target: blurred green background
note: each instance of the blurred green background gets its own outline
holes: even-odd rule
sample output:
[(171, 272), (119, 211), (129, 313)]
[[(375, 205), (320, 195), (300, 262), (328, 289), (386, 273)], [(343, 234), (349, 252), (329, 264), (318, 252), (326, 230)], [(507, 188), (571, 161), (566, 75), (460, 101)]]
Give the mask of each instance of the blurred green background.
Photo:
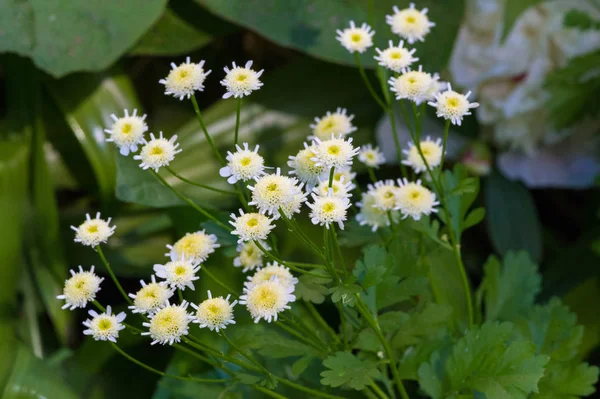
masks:
[[(70, 267), (101, 265), (93, 251), (75, 244), (69, 226), (80, 223), (86, 213), (100, 211), (119, 227), (104, 250), (128, 293), (137, 290), (139, 278), (148, 279), (153, 265), (164, 260), (165, 245), (187, 232), (197, 230), (203, 221), (129, 157), (121, 157), (104, 139), (103, 129), (110, 125), (110, 114), (136, 108), (148, 114), (149, 131), (178, 135), (183, 151), (171, 165), (185, 178), (224, 188), (224, 180), (198, 125), (190, 103), (165, 96), (158, 80), (167, 75), (171, 62), (204, 60), (211, 73), (204, 92), (197, 95), (210, 132), (223, 152), (230, 148), (235, 121), (235, 101), (221, 101), (223, 66), (252, 59), (258, 69), (265, 68), (264, 87), (243, 102), (241, 140), (261, 144), (268, 165), (282, 165), (301, 148), (313, 118), (341, 106), (353, 113), (359, 130), (353, 135), (359, 145), (376, 141), (377, 126), (383, 116), (361, 82), (352, 57), (335, 41), (335, 31), (351, 20), (371, 23), (376, 31), (376, 45), (383, 48), (392, 37), (384, 17), (395, 5), (406, 7), (409, 1), (375, 0), (374, 4), (361, 0), (211, 0), (29, 1), (0, 0), (0, 224), (0, 393), (2, 398), (198, 398), (198, 386), (158, 378), (121, 358), (106, 345), (82, 337), (81, 326), (85, 313), (62, 311), (57, 296)], [(598, 224), (600, 195), (593, 186), (577, 190), (554, 188), (529, 189), (495, 170), (493, 156), (503, 150), (482, 138), (488, 128), (473, 118), (456, 132), (464, 137), (453, 161), (468, 163), (474, 148), (485, 147), (480, 160), (492, 169), (482, 180), (482, 191), (477, 201), (487, 208), (486, 222), (467, 232), (463, 244), (464, 260), (474, 281), (480, 280), (482, 265), (488, 254), (524, 249), (539, 263), (544, 277), (543, 298), (562, 296), (585, 326), (584, 351), (594, 364), (599, 360), (600, 320), (596, 309), (600, 299), (600, 228)], [(416, 6), (429, 8), (429, 17), (437, 23), (425, 43), (415, 44), (420, 62), (429, 71), (439, 71), (443, 80), (453, 80), (447, 68), (461, 24), (477, 2), (464, 0), (421, 0)], [(131, 353), (159, 369), (182, 373), (206, 373), (202, 367), (164, 347), (149, 348), (139, 337), (123, 334), (121, 344)], [(208, 267), (230, 284), (241, 284), (242, 274), (232, 268), (236, 240), (221, 234), (221, 249), (208, 261)], [(169, 179), (171, 183), (198, 202), (225, 217), (236, 206), (209, 192)], [(597, 109), (589, 109), (599, 92), (574, 86), (569, 94), (571, 119), (596, 114)], [(532, 0), (505, 0), (502, 25), (508, 32), (523, 11), (539, 2)], [(281, 255), (302, 261), (307, 257), (280, 227)], [(102, 303), (124, 308), (116, 289), (106, 281), (98, 298)], [(242, 397), (221, 387), (207, 386), (202, 388), (202, 398)], [(598, 67), (598, 50), (594, 48), (584, 65), (564, 64), (582, 73)], [(598, 22), (574, 14), (577, 29), (598, 29)], [(547, 110), (563, 106), (564, 96), (552, 90)], [(199, 299), (208, 287), (220, 295), (221, 290), (202, 278), (196, 292)], [(397, 176), (398, 169), (392, 165), (384, 167), (380, 176)], [(566, 83), (555, 74), (549, 80), (564, 89)], [(364, 66), (375, 66), (371, 56), (362, 56)], [(238, 311), (242, 326), (249, 318)], [(361, 172), (359, 182), (369, 181)], [(328, 304), (320, 307), (327, 314)]]

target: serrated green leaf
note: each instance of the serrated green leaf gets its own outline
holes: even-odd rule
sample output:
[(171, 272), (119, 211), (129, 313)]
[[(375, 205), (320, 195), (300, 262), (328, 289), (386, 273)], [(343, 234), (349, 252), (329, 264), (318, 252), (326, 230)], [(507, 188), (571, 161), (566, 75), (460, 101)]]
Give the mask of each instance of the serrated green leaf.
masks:
[[(465, 218), (472, 204), (478, 196), (479, 190), (479, 179), (468, 176), (467, 169), (462, 165), (456, 165), (452, 171), (448, 170), (444, 171), (443, 175), (444, 185), (444, 189), (446, 193), (448, 206), (450, 212), (452, 225), (455, 232), (458, 232), (457, 240), (460, 242), (460, 234), (465, 228)], [(438, 217), (446, 224), (450, 223), (446, 219), (446, 212), (440, 212)], [(452, 194), (456, 191), (460, 194)]]
[(425, 340), (416, 345), (409, 347), (402, 352), (402, 356), (398, 360), (398, 369), (401, 379), (405, 380), (418, 380), (418, 371), (421, 364), (428, 362), (436, 351), (442, 351), (450, 346), (449, 335), (442, 338), (431, 340)]
[(356, 278), (352, 276), (347, 278), (340, 284), (329, 289), (329, 291), (332, 295), (331, 299), (334, 303), (341, 302), (344, 306), (353, 307), (357, 300), (356, 295), (362, 291), (362, 288), (354, 283), (356, 280)]
[(35, 64), (40, 68), (56, 77), (60, 77), (75, 71), (97, 71), (105, 69), (116, 61), (146, 30), (160, 16), (167, 0), (122, 0), (117, 7), (112, 2), (91, 2), (83, 0), (75, 0), (64, 2), (57, 0), (45, 1), (41, 0), (9, 1), (0, 2), (0, 24), (2, 31), (0, 38), (0, 52), (11, 52), (32, 58)]
[(510, 252), (505, 255), (502, 263), (494, 256), (490, 257), (484, 266), (484, 278), (480, 289), (485, 297), (485, 317), (487, 321), (502, 320), (509, 321), (526, 314), (530, 311), (541, 288), (541, 277), (537, 271), (537, 267), (526, 252), (522, 251), (516, 253)]
[(354, 275), (363, 288), (363, 289), (367, 289), (376, 285), (381, 282), (386, 271), (386, 266), (385, 268), (387, 254), (386, 250), (380, 246), (370, 246), (365, 249), (363, 258), (356, 262), (356, 266), (353, 271)]
[(363, 351), (376, 352), (382, 350), (381, 342), (377, 336), (372, 329), (368, 328), (363, 330), (358, 334), (358, 338), (356, 344), (355, 342), (354, 348), (359, 349)]
[(514, 327), (509, 323), (486, 323), (480, 327), (474, 327), (454, 345), (446, 358), (435, 352), (430, 361), (420, 366), (418, 373), (421, 388), (435, 399), (456, 395), (472, 396), (477, 392), (485, 395), (486, 399), (525, 399), (530, 394), (538, 391), (538, 382), (544, 374), (544, 368), (548, 361), (546, 356), (536, 355), (535, 345), (526, 341), (510, 341)]
[(321, 371), (321, 383), (328, 386), (337, 387), (346, 384), (352, 388), (358, 390), (364, 389), (366, 385), (370, 383), (372, 379), (380, 377), (380, 373), (375, 364), (366, 360), (362, 360), (350, 353), (340, 351), (324, 360), (322, 364), (330, 370)]
[(539, 384), (539, 393), (532, 395), (531, 399), (577, 399), (581, 397), (590, 395), (596, 391), (594, 386), (598, 380), (599, 372), (598, 367), (590, 365), (586, 363), (581, 363), (573, 366), (562, 364), (551, 364), (547, 369), (544, 377)]
[(432, 303), (428, 303), (422, 310), (412, 313), (405, 323), (397, 327), (398, 331), (391, 340), (391, 345), (395, 348), (401, 349), (416, 344), (425, 339), (435, 339), (446, 335), (452, 320), (452, 310), (449, 306)]
[(325, 284), (329, 283), (331, 280), (328, 276), (320, 277), (309, 275), (303, 275), (298, 278), (298, 283), (295, 288), (294, 295), (298, 298), (318, 304), (323, 303), (325, 299), (325, 296), (329, 291)]

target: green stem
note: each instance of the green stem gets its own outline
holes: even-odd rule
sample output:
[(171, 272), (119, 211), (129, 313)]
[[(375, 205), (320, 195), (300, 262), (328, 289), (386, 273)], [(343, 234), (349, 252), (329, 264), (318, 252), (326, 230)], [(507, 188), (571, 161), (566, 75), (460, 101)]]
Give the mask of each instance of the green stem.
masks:
[(305, 303), (307, 308), (315, 320), (329, 333), (336, 343), (341, 343), (341, 341), (334, 329), (327, 323), (314, 306), (311, 302), (307, 301)]
[(179, 376), (168, 374), (156, 369), (151, 367), (140, 361), (134, 358), (125, 352), (116, 344), (111, 342), (111, 344), (116, 351), (129, 360), (139, 366), (145, 369), (161, 376), (184, 381), (190, 381), (200, 383), (225, 383), (229, 380), (221, 379), (202, 379), (191, 377), (187, 377)]
[(333, 181), (335, 172), (335, 167), (331, 167), (330, 171), (328, 184), (328, 188), (332, 188)]
[(331, 230), (331, 234), (334, 247), (340, 259), (341, 264), (343, 272), (346, 277), (348, 276), (348, 271), (342, 251), (340, 246), (339, 243), (336, 230), (334, 225), (332, 225)]
[(216, 283), (223, 288), (229, 293), (235, 297), (237, 298), (239, 296), (234, 290), (224, 283), (217, 278), (213, 273), (209, 271), (208, 267), (205, 264), (201, 269), (208, 277)]
[(389, 398), (374, 381), (371, 380), (370, 384), (369, 382), (369, 385), (376, 393), (381, 399), (389, 399)]
[(273, 253), (265, 249), (259, 241), (255, 239), (254, 244), (270, 259), (292, 270), (303, 274), (310, 275), (318, 277), (323, 277), (322, 275), (314, 273), (295, 267), (294, 265), (287, 262), (274, 255)]
[(152, 170), (155, 176), (168, 188), (181, 199), (194, 209), (200, 213), (204, 216), (216, 223), (216, 224), (230, 232), (234, 229), (226, 225), (219, 220), (211, 214), (205, 210), (201, 208), (190, 199), (168, 184), (165, 179), (156, 172)]
[(328, 354), (328, 350), (319, 343), (314, 342), (303, 335), (299, 333), (294, 329), (287, 325), (282, 321), (280, 320), (276, 322), (277, 326), (285, 331), (289, 334), (304, 342), (314, 348), (318, 351), (326, 355)]
[(253, 388), (267, 395), (268, 396), (279, 399), (287, 399), (287, 397), (279, 394), (266, 388), (262, 387), (258, 385), (252, 385)]
[(191, 99), (197, 118), (208, 142), (212, 148), (214, 152), (220, 163), (224, 166), (227, 164), (219, 152), (212, 138), (208, 132), (203, 120), (197, 101), (194, 95), (192, 94)]
[(113, 272), (100, 247), (101, 246), (97, 246), (93, 248), (95, 249), (95, 250), (99, 255), (108, 273), (120, 292), (121, 294), (125, 299), (129, 305), (133, 305), (133, 303), (131, 299), (124, 290), (120, 283), (119, 282), (116, 276)]
[(177, 177), (180, 180), (189, 184), (209, 190), (220, 193), (230, 195), (237, 195), (237, 193), (233, 191), (224, 190), (213, 187), (199, 183), (194, 182), (186, 178), (185, 178), (174, 171), (170, 166), (165, 166), (166, 170), (170, 172), (173, 176)]
[(272, 374), (259, 362), (250, 354), (246, 352), (240, 348), (232, 341), (227, 336), (224, 331), (221, 331), (221, 334), (229, 345), (248, 360), (255, 365), (267, 376), (271, 376)]
[(276, 376), (273, 377), (283, 384), (298, 390), (309, 393), (314, 396), (332, 399), (346, 399), (343, 397), (329, 394), (312, 389), (295, 383), (283, 378)]
[(392, 134), (396, 151), (397, 159), (400, 168), (402, 173), (403, 177), (407, 177), (408, 175), (407, 170), (405, 166), (402, 162), (402, 148), (399, 139), (396, 124), (396, 120), (394, 111), (392, 103), (390, 105), (390, 110), (388, 114), (390, 119), (392, 130)]
[(238, 145), (238, 137), (240, 121), (240, 115), (241, 109), (242, 97), (241, 97), (237, 99), (236, 117), (236, 121), (234, 137), (234, 145)]
[(178, 297), (181, 304), (184, 300), (183, 295), (183, 293), (181, 289), (177, 289), (178, 295)]
[(376, 183), (377, 181), (377, 179), (375, 174), (373, 168), (369, 167), (367, 169), (369, 177), (372, 183)]
[(385, 111), (389, 110), (384, 102), (379, 98), (367, 77), (360, 60), (360, 56), (358, 52), (354, 52), (355, 59), (361, 76), (370, 94), (373, 98), (381, 107)]
[(451, 122), (450, 120), (447, 120), (445, 124), (444, 132), (443, 137), (442, 151), (440, 163), (440, 173), (439, 177), (441, 182), (442, 175), (441, 170), (443, 168), (445, 157), (446, 148), (449, 129)]

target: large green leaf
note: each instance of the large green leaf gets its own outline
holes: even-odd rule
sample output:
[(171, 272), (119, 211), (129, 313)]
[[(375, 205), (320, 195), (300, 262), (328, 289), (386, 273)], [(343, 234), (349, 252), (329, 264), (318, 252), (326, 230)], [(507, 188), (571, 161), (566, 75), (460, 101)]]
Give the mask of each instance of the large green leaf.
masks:
[[(62, 113), (67, 126), (53, 126), (53, 141), (74, 176), (85, 179), (78, 171), (81, 167), (81, 154), (77, 153), (83, 151), (93, 171), (101, 197), (106, 201), (110, 201), (114, 197), (115, 176), (114, 145), (105, 141), (105, 134), (103, 130), (112, 124), (111, 114), (123, 115), (123, 109), (129, 109), (140, 108), (138, 100), (130, 80), (124, 73), (118, 70), (113, 70), (104, 75), (77, 74), (57, 81), (48, 79), (47, 85), (52, 97)], [(78, 147), (68, 146), (71, 132), (79, 143)], [(93, 190), (95, 186), (93, 181), (79, 181), (83, 186)]]
[(105, 69), (116, 61), (146, 30), (160, 15), (167, 0), (123, 0), (119, 1), (81, 0), (5, 0), (0, 3), (0, 52), (12, 52), (32, 58), (37, 66), (56, 77), (60, 77), (75, 71), (97, 71)]
[(487, 215), (487, 227), (493, 246), (497, 252), (503, 255), (510, 251), (526, 250), (534, 261), (538, 263), (541, 259), (543, 247), (541, 227), (534, 202), (529, 192), (520, 183), (508, 180), (503, 176), (497, 173), (492, 173), (487, 180), (485, 187), (485, 196)]
[[(292, 3), (278, 0), (263, 0), (258, 4), (244, 0), (195, 0), (216, 14), (224, 18), (256, 31), (260, 34), (282, 45), (300, 50), (329, 61), (353, 65), (355, 60), (336, 40), (336, 30), (346, 28), (351, 19), (358, 23), (370, 22), (368, 0), (298, 0)], [(417, 3), (419, 8), (429, 7), (429, 16), (436, 24), (424, 42), (414, 46), (418, 49), (416, 54), (426, 69), (435, 71), (444, 67), (450, 54), (456, 33), (462, 17), (464, 1), (460, 0), (437, 1), (433, 0), (423, 0)], [(378, 47), (387, 47), (388, 40), (399, 40), (398, 36), (392, 34), (389, 26), (385, 21), (385, 16), (393, 13), (392, 6), (396, 5), (401, 8), (408, 7), (410, 0), (382, 0), (373, 2), (373, 27), (377, 33), (373, 39)], [(372, 67), (376, 64), (372, 56), (362, 55), (364, 64)]]

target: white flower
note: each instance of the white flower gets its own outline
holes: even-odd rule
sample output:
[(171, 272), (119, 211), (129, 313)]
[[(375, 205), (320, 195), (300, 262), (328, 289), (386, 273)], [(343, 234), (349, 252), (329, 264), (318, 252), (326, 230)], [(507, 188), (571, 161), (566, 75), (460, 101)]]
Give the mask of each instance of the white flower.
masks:
[[(289, 199), (281, 205), (281, 209), (283, 212), (286, 218), (291, 219), (296, 213), (300, 213), (302, 205), (306, 200), (308, 194), (302, 191), (302, 185), (300, 185), (296, 194), (295, 194)], [(275, 215), (275, 219), (279, 218), (280, 214)]]
[(411, 216), (415, 220), (419, 220), (422, 215), (428, 215), (437, 212), (436, 206), (440, 204), (435, 199), (435, 194), (428, 189), (422, 186), (420, 179), (415, 182), (410, 182), (406, 179), (398, 179), (399, 187), (397, 191), (397, 198), (398, 208), (402, 213), (404, 218)]
[(316, 194), (322, 196), (327, 196), (331, 189), (332, 196), (345, 197), (347, 198), (352, 196), (351, 190), (355, 188), (354, 184), (351, 182), (346, 182), (343, 178), (340, 180), (333, 180), (331, 188), (329, 185), (329, 181), (325, 180), (321, 181), (318, 186), (314, 187), (312, 191)]
[(435, 26), (435, 23), (429, 21), (427, 14), (428, 10), (426, 7), (420, 11), (415, 9), (414, 3), (410, 3), (409, 8), (400, 10), (397, 6), (393, 7), (394, 15), (386, 15), (386, 21), (391, 27), (392, 32), (400, 36), (405, 39), (411, 44), (417, 41), (424, 41), (425, 36), (430, 32), (431, 27)]
[(393, 210), (397, 208), (397, 199), (396, 197), (398, 189), (393, 180), (387, 180), (383, 181), (377, 181), (374, 185), (370, 184), (367, 187), (369, 193), (373, 195), (374, 201), (373, 206), (383, 211)]
[(264, 158), (258, 154), (259, 145), (256, 145), (255, 150), (250, 150), (247, 143), (243, 143), (244, 148), (243, 149), (237, 144), (235, 153), (228, 152), (227, 160), (228, 162), (227, 166), (222, 167), (219, 172), (222, 177), (228, 177), (228, 184), (235, 184), (240, 180), (245, 181), (253, 179), (256, 179), (265, 174), (264, 169)]
[(187, 312), (188, 302), (184, 300), (180, 305), (172, 305), (168, 302), (158, 309), (155, 313), (151, 313), (149, 322), (144, 322), (142, 326), (150, 328), (148, 332), (142, 332), (141, 335), (148, 335), (154, 340), (150, 343), (153, 345), (157, 343), (171, 345), (174, 343), (179, 343), (183, 335), (187, 335), (189, 330), (189, 323), (195, 318)]
[(93, 338), (98, 341), (105, 341), (107, 340), (115, 343), (119, 335), (119, 331), (123, 330), (125, 327), (121, 322), (125, 320), (126, 316), (125, 312), (122, 312), (117, 315), (111, 314), (111, 307), (107, 305), (105, 313), (99, 314), (93, 310), (89, 310), (89, 315), (92, 316), (92, 320), (88, 319), (81, 324), (88, 328), (82, 332), (86, 335), (92, 335)]
[(294, 288), (298, 282), (297, 278), (293, 276), (288, 268), (278, 264), (276, 261), (272, 263), (268, 263), (264, 268), (257, 270), (253, 276), (248, 276), (245, 286), (249, 288), (260, 284), (266, 281), (271, 281), (274, 275), (280, 284)]
[(203, 262), (220, 246), (217, 242), (217, 236), (213, 234), (208, 234), (203, 230), (192, 233), (188, 233), (177, 241), (174, 245), (166, 245), (170, 252), (164, 255), (167, 256), (173, 261), (180, 259), (182, 257), (194, 262)]
[(167, 166), (174, 160), (175, 155), (181, 152), (181, 149), (178, 149), (179, 144), (175, 142), (177, 138), (177, 135), (172, 136), (170, 140), (164, 139), (161, 131), (158, 139), (150, 132), (151, 139), (149, 142), (144, 139), (144, 145), (141, 150), (140, 154), (134, 156), (134, 160), (142, 160), (140, 167), (145, 170), (150, 168), (155, 170), (156, 173), (160, 167)]
[(291, 211), (298, 211), (301, 204), (305, 198), (302, 191), (302, 186), (296, 178), (281, 175), (279, 168), (277, 168), (276, 173), (263, 176), (257, 179), (255, 185), (247, 187), (252, 193), (251, 201), (247, 204), (256, 206), (261, 213), (267, 213), (277, 219), (280, 217), (279, 210), (280, 207), (285, 208), (288, 206), (292, 207)]
[(193, 95), (195, 91), (203, 91), (206, 78), (212, 71), (205, 71), (203, 68), (205, 61), (200, 61), (198, 64), (190, 62), (190, 57), (186, 57), (186, 62), (181, 64), (178, 67), (175, 63), (171, 63), (172, 68), (165, 80), (160, 78), (159, 83), (165, 85), (165, 95), (171, 95), (182, 100), (187, 97), (188, 99)]
[(134, 313), (140, 313), (142, 314), (155, 311), (164, 304), (172, 297), (174, 293), (173, 289), (169, 288), (166, 282), (161, 282), (157, 283), (154, 274), (151, 277), (151, 282), (147, 284), (142, 280), (140, 280), (142, 287), (136, 294), (128, 294), (129, 297), (133, 299), (133, 305), (128, 307)]
[(250, 95), (252, 91), (258, 90), (263, 84), (259, 79), (264, 70), (256, 71), (250, 68), (252, 65), (253, 61), (248, 61), (244, 67), (238, 67), (234, 61), (232, 70), (227, 67), (223, 67), (226, 74), (225, 78), (220, 82), (227, 90), (223, 96), (224, 100), (230, 97), (239, 98)]
[(440, 77), (438, 73), (434, 73), (432, 76), (432, 83), (426, 95), (423, 99), (429, 102), (434, 100), (437, 95), (448, 88), (449, 83), (440, 81)]
[(63, 294), (56, 297), (58, 299), (65, 300), (65, 304), (62, 306), (62, 310), (68, 308), (71, 310), (78, 308), (84, 308), (87, 304), (95, 299), (97, 293), (100, 289), (100, 284), (104, 279), (97, 276), (94, 272), (94, 266), (91, 266), (90, 271), (84, 271), (80, 265), (78, 273), (70, 269), (71, 277), (64, 282)]
[(182, 255), (178, 260), (167, 262), (165, 265), (155, 264), (154, 269), (157, 277), (165, 279), (169, 286), (183, 290), (187, 287), (194, 291), (194, 288), (193, 282), (199, 279), (199, 277), (195, 275), (201, 268), (198, 261), (187, 260)]
[(383, 154), (378, 147), (373, 148), (371, 143), (360, 148), (358, 155), (358, 159), (368, 167), (373, 168), (378, 168), (381, 164), (385, 163), (385, 158)]
[(419, 104), (423, 101), (427, 100), (434, 82), (432, 75), (422, 71), (422, 66), (419, 66), (419, 69), (415, 71), (409, 71), (404, 73), (398, 77), (391, 77), (388, 82), (390, 84), (392, 92), (396, 93), (396, 100), (407, 99), (415, 102)]
[[(338, 169), (336, 168), (333, 179), (334, 181), (353, 182), (356, 176), (356, 173), (352, 172), (350, 168), (348, 167), (342, 169)], [(356, 187), (353, 183), (351, 189), (354, 189)], [(327, 178), (328, 180), (328, 175)]]
[[(421, 151), (429, 166), (432, 170), (436, 167), (440, 165), (442, 154), (442, 143), (441, 139), (433, 140), (428, 136), (426, 139), (421, 141), (420, 144)], [(420, 154), (416, 145), (410, 141), (408, 149), (403, 150), (403, 153), (408, 157), (402, 163), (413, 168), (416, 173), (426, 172), (427, 168)]]
[(137, 109), (134, 109), (133, 113), (130, 117), (128, 110), (124, 110), (125, 117), (118, 118), (115, 114), (111, 114), (111, 118), (115, 121), (110, 129), (103, 130), (112, 137), (106, 139), (107, 142), (114, 142), (119, 148), (122, 155), (127, 156), (131, 150), (131, 152), (137, 152), (139, 144), (143, 143), (144, 134), (148, 129), (146, 122), (145, 124), (146, 115), (141, 116), (137, 116)]
[(239, 237), (238, 242), (239, 243), (246, 241), (265, 240), (270, 232), (275, 227), (272, 223), (273, 219), (266, 216), (260, 213), (246, 213), (240, 208), (240, 216), (236, 216), (235, 214), (231, 214), (232, 221), (229, 222), (236, 228), (231, 233)]
[(100, 218), (100, 212), (98, 212), (93, 220), (88, 213), (86, 216), (86, 221), (77, 227), (73, 226), (70, 226), (76, 233), (74, 241), (82, 244), (86, 246), (95, 247), (102, 243), (106, 243), (109, 237), (114, 233), (116, 226), (110, 226), (111, 218), (104, 220)]
[(336, 38), (346, 49), (352, 53), (356, 52), (363, 53), (365, 50), (373, 45), (372, 37), (375, 33), (370, 26), (364, 23), (359, 27), (355, 25), (354, 21), (350, 21), (350, 27), (343, 30), (336, 30), (337, 35)]
[(374, 233), (379, 227), (388, 226), (390, 225), (388, 214), (390, 212), (392, 216), (393, 221), (397, 222), (399, 218), (399, 211), (393, 210), (392, 211), (386, 211), (376, 207), (376, 198), (373, 192), (362, 193), (362, 201), (355, 204), (360, 208), (360, 212), (355, 216), (360, 225), (369, 225)]
[(436, 115), (452, 122), (455, 125), (460, 125), (464, 116), (471, 115), (470, 109), (476, 108), (480, 105), (477, 103), (470, 103), (468, 99), (471, 93), (470, 91), (465, 95), (453, 91), (450, 84), (448, 82), (448, 90), (444, 92), (436, 94), (434, 102), (429, 102), (428, 104), (436, 108)]
[(404, 45), (404, 41), (399, 42), (398, 46), (394, 46), (393, 41), (389, 40), (389, 47), (383, 50), (376, 48), (376, 50), (379, 55), (374, 57), (375, 60), (379, 61), (379, 65), (398, 73), (407, 71), (411, 64), (419, 60), (419, 58), (412, 57), (416, 50), (416, 49), (409, 50), (403, 47)]
[(278, 317), (278, 313), (290, 308), (289, 303), (295, 301), (296, 297), (292, 294), (294, 290), (293, 286), (281, 284), (275, 276), (272, 279), (251, 287), (245, 287), (243, 291), (244, 295), (240, 296), (240, 304), (245, 304), (255, 323), (262, 319), (268, 322), (277, 321)]
[(312, 189), (322, 179), (326, 177), (326, 168), (322, 165), (317, 165), (313, 159), (315, 146), (313, 143), (310, 147), (307, 143), (304, 143), (304, 149), (300, 150), (296, 156), (289, 156), (288, 166), (293, 169), (289, 173), (297, 176), (299, 180), (306, 184), (307, 189)]
[[(253, 270), (262, 266), (263, 264), (263, 253), (257, 246), (254, 241), (248, 241), (237, 245), (238, 256), (235, 258), (233, 263), (235, 267), (243, 267), (242, 272), (244, 273)], [(270, 246), (264, 241), (259, 241), (261, 246), (267, 250), (270, 250)]]
[(307, 137), (310, 141), (315, 138), (326, 140), (330, 138), (334, 135), (337, 137), (344, 137), (358, 129), (352, 125), (353, 115), (347, 115), (347, 110), (344, 108), (338, 107), (334, 113), (328, 111), (322, 118), (315, 117), (314, 123), (309, 126), (312, 130), (312, 136)]
[(307, 203), (308, 207), (311, 208), (310, 216), (312, 224), (324, 226), (328, 229), (330, 224), (334, 223), (338, 223), (340, 229), (344, 229), (344, 222), (347, 216), (347, 209), (351, 206), (349, 199), (346, 197), (333, 196), (331, 190), (327, 196), (318, 196), (312, 193), (313, 203)]
[(196, 314), (192, 322), (199, 324), (199, 328), (208, 328), (212, 331), (219, 332), (220, 329), (225, 329), (228, 324), (235, 324), (233, 312), (233, 307), (239, 302), (235, 300), (231, 303), (229, 303), (230, 294), (226, 298), (220, 297), (222, 296), (213, 298), (210, 290), (207, 291), (208, 299), (196, 305), (192, 303), (191, 306), (196, 310)]
[(314, 154), (313, 160), (319, 165), (325, 166), (328, 170), (332, 168), (341, 169), (346, 168), (350, 165), (352, 165), (352, 158), (358, 154), (359, 148), (352, 146), (352, 137), (345, 140), (342, 138), (337, 138), (332, 135), (331, 139), (322, 141), (321, 139), (315, 137), (315, 146), (312, 150)]

